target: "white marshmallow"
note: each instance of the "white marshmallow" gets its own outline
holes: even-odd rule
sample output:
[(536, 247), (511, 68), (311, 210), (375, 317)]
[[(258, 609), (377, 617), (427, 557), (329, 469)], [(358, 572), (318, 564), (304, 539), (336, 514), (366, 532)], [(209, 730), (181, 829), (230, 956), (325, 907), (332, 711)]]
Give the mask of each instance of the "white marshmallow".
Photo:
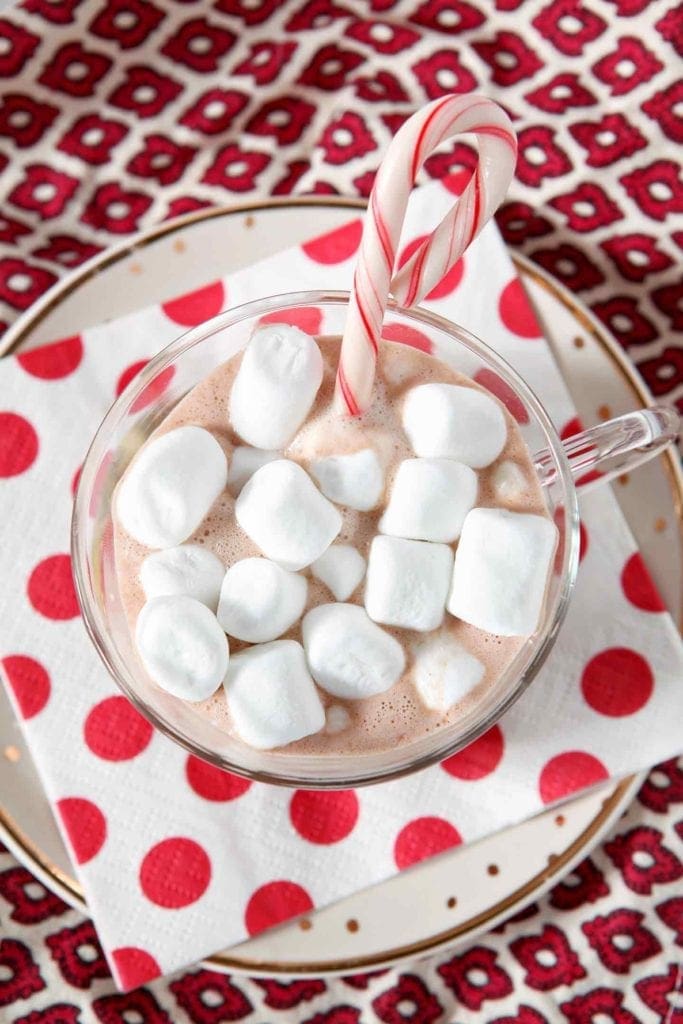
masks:
[(317, 481), (323, 493), (331, 500), (338, 504), (361, 511), (367, 511), (379, 505), (384, 489), (384, 473), (379, 459), (374, 449), (366, 448), (351, 454), (329, 456), (313, 461), (310, 466), (310, 471)]
[(247, 446), (237, 446), (233, 451), (228, 476), (228, 488), (235, 498), (238, 495), (249, 478), (262, 466), (281, 457), (281, 453), (273, 450), (264, 450)]
[(330, 694), (345, 699), (360, 699), (370, 697), (388, 690), (399, 679), (406, 665), (401, 644), (370, 620), (364, 610), (359, 606), (340, 603), (321, 605), (308, 612), (303, 621), (303, 641), (309, 668), (316, 682)]
[(220, 625), (230, 636), (252, 643), (261, 643), (274, 640), (288, 630), (301, 617), (307, 598), (308, 583), (304, 577), (284, 569), (269, 559), (253, 557), (237, 561), (226, 572), (221, 589), (217, 615)]
[(447, 459), (416, 458), (403, 461), (399, 466), (393, 483), (388, 504), (379, 524), (380, 533), (409, 539), (449, 543), (458, 538), (466, 515), (475, 504), (478, 490), (478, 476), (469, 466)]
[(290, 570), (297, 571), (309, 565), (321, 556), (341, 530), (342, 520), (340, 513), (317, 489), (303, 468), (290, 460), (280, 459), (265, 465), (255, 473), (243, 488), (235, 504), (235, 513), (238, 524), (265, 555)]
[(348, 711), (342, 705), (331, 705), (326, 710), (325, 715), (326, 719), (325, 732), (330, 735), (335, 735), (345, 730), (350, 723), (351, 717)]
[(196, 599), (215, 612), (226, 568), (217, 556), (199, 545), (187, 544), (149, 554), (142, 563), (139, 575), (141, 584), (147, 601), (159, 596), (185, 595)]
[(377, 536), (372, 542), (369, 556), (365, 597), (365, 607), (370, 618), (383, 624), (421, 631), (429, 631), (437, 628), (443, 619), (453, 563), (453, 552), (447, 545), (383, 536)]
[(499, 456), (505, 445), (507, 434), (506, 422), (501, 406), (494, 398), (475, 388), (441, 383), (429, 383), (412, 388), (406, 396), (402, 414), (403, 427), (417, 456), (455, 459), (475, 469), (486, 467)]
[(229, 416), (233, 428), (246, 443), (262, 449), (280, 449), (286, 447), (308, 415), (322, 380), (323, 372), (323, 360), (317, 344), (311, 337), (295, 327), (278, 324), (258, 329), (248, 343), (232, 387), (229, 404)]
[(211, 696), (223, 680), (229, 662), (229, 648), (228, 641), (215, 616), (206, 606), (193, 598), (185, 596), (161, 596), (153, 599), (144, 605), (137, 619), (135, 635), (139, 656), (148, 674), (156, 684), (174, 696), (187, 701), (198, 702)]
[(319, 731), (325, 726), (325, 711), (308, 669), (302, 645), (292, 640), (279, 640), (247, 649), (231, 657), (224, 683), (229, 711), (237, 733), (245, 743), (258, 749), (270, 749), (282, 746)]
[(527, 489), (528, 483), (525, 474), (518, 464), (509, 460), (504, 460), (494, 470), (491, 477), (491, 481), (496, 499), (503, 502), (519, 500)]
[(440, 632), (413, 647), (414, 661), (412, 676), (416, 688), (423, 702), (427, 708), (445, 713), (455, 704), (463, 699), (483, 679), (485, 671), (484, 665), (446, 632)]
[(484, 631), (501, 636), (528, 636), (538, 628), (549, 573), (557, 541), (557, 529), (550, 520), (542, 516), (491, 508), (476, 508), (467, 516), (456, 553), (448, 610), (454, 615)]
[(352, 595), (365, 575), (366, 567), (365, 560), (358, 550), (351, 545), (341, 544), (332, 544), (323, 555), (312, 564), (311, 569), (313, 576), (320, 580), (330, 591), (337, 601), (345, 601)]
[(139, 453), (127, 470), (119, 485), (116, 498), (116, 513), (123, 528), (139, 543), (152, 548), (170, 548), (182, 543), (196, 530), (227, 483), (227, 459), (220, 445), (210, 432), (196, 426), (183, 426), (149, 442)]

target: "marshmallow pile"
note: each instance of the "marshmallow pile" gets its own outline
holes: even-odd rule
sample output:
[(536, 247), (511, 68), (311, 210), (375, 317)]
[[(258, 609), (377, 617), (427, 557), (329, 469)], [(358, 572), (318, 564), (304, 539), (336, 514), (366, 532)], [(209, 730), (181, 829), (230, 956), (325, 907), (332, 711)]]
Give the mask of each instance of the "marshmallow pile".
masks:
[[(556, 540), (556, 527), (545, 517), (477, 506), (480, 470), (497, 461), (507, 442), (507, 423), (499, 402), (477, 388), (448, 384), (424, 384), (409, 389), (402, 403), (402, 426), (415, 456), (401, 461), (388, 488), (385, 465), (373, 446), (311, 460), (306, 469), (285, 452), (313, 408), (323, 377), (323, 359), (315, 341), (294, 326), (274, 325), (257, 330), (245, 349), (228, 400), (229, 425), (240, 442), (228, 453), (210, 432), (198, 426), (180, 426), (149, 441), (131, 464), (116, 493), (116, 512), (122, 528), (150, 551), (141, 564), (139, 579), (146, 601), (136, 622), (135, 639), (142, 664), (153, 681), (176, 697), (197, 703), (223, 687), (233, 725), (241, 740), (257, 749), (277, 748), (322, 730), (332, 735), (350, 726), (350, 709), (322, 698), (359, 701), (388, 691), (405, 673), (408, 652), (413, 686), (427, 709), (445, 713), (483, 680), (484, 666), (455, 640), (444, 622), (447, 613), (485, 631), (504, 636), (529, 636), (538, 626)], [(189, 541), (225, 491), (234, 499), (234, 524), (261, 554), (228, 565), (200, 545)], [(345, 508), (364, 513), (380, 509), (379, 524), (366, 558), (352, 545), (339, 542)], [(525, 475), (516, 463), (503, 460), (490, 475), (494, 492), (503, 502), (524, 491)], [(310, 578), (328, 590), (331, 600), (308, 610)], [(416, 642), (402, 645), (384, 626), (416, 632)], [(230, 639), (251, 645), (230, 654)]]

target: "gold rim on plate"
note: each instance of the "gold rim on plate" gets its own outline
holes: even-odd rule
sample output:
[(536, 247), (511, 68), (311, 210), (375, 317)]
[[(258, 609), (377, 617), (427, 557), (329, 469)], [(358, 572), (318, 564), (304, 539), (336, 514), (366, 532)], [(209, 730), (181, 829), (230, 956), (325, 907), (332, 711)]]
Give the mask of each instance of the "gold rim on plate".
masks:
[[(564, 870), (611, 817), (634, 783), (636, 776), (629, 776), (621, 781), (603, 802), (600, 811), (562, 853), (549, 855), (547, 866), (518, 888), (482, 912), (451, 928), (419, 941), (365, 956), (307, 963), (271, 962), (216, 954), (206, 959), (207, 964), (223, 969), (254, 970), (291, 975), (333, 973), (370, 968), (382, 963), (426, 954), (503, 915), (523, 899), (562, 874)], [(82, 268), (71, 273), (37, 302), (33, 313), (22, 315), (14, 328), (10, 327), (0, 347), (0, 355), (5, 355), (20, 347), (45, 317), (73, 292), (107, 268), (163, 238), (198, 222), (228, 215), (258, 213), (274, 207), (334, 207), (361, 211), (366, 205), (362, 200), (326, 197), (295, 197), (217, 207), (184, 215), (147, 231), (135, 239), (95, 257)], [(647, 390), (627, 361), (617, 350), (608, 333), (565, 288), (522, 256), (510, 253), (520, 276), (531, 278), (565, 307), (585, 331), (593, 336), (612, 361), (621, 377), (640, 404), (649, 406), (651, 399)], [(82, 886), (50, 860), (0, 805), (0, 824), (29, 861), (37, 864), (65, 890), (87, 912)], [(675, 455), (670, 450), (661, 455), (670, 484), (682, 538), (683, 478)]]

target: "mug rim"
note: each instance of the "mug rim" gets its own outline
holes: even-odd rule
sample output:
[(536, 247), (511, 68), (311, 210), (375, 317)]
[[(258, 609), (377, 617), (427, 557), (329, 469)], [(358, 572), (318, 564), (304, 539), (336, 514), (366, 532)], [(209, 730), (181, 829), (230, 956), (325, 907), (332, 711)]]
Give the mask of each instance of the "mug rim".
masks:
[[(571, 470), (558, 433), (539, 398), (525, 380), (501, 355), (467, 329), (431, 311), (415, 307), (406, 310), (390, 299), (386, 311), (445, 333), (495, 366), (531, 410), (547, 437), (563, 492), (565, 512), (564, 547), (559, 591), (554, 612), (544, 631), (532, 636), (535, 651), (523, 672), (490, 713), (454, 741), (385, 770), (350, 775), (346, 779), (306, 778), (294, 773), (255, 770), (230, 761), (191, 738), (150, 708), (120, 671), (112, 650), (113, 643), (101, 619), (90, 573), (90, 550), (82, 524), (87, 520), (97, 474), (103, 455), (111, 449), (107, 441), (125, 413), (155, 378), (192, 348), (216, 332), (248, 319), (299, 306), (348, 305), (349, 291), (309, 290), (269, 295), (237, 305), (187, 330), (163, 347), (117, 396), (100, 423), (85, 454), (74, 499), (71, 523), (71, 556), (76, 593), (87, 634), (116, 685), (153, 727), (193, 754), (222, 769), (251, 780), (290, 787), (314, 789), (346, 789), (398, 779), (442, 761), (477, 739), (497, 722), (532, 683), (549, 654), (567, 613), (578, 570), (579, 554), (579, 518), (577, 493)], [(321, 765), (330, 755), (301, 755)], [(357, 764), (363, 757), (348, 759)]]

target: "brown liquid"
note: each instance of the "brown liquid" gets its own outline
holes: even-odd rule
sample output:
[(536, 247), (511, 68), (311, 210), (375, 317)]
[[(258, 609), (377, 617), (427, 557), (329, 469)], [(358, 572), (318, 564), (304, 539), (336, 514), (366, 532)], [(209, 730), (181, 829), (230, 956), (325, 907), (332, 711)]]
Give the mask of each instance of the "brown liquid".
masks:
[[(525, 638), (498, 637), (484, 632), (447, 614), (439, 631), (428, 634), (382, 626), (402, 644), (406, 655), (406, 672), (389, 691), (368, 699), (346, 702), (319, 690), (324, 706), (343, 705), (350, 715), (350, 724), (338, 734), (317, 733), (282, 748), (291, 753), (350, 755), (385, 750), (410, 742), (459, 719), (492, 686), (525, 643)], [(471, 381), (430, 356), (402, 345), (384, 342), (371, 410), (358, 419), (342, 420), (331, 409), (340, 340), (336, 338), (320, 338), (325, 368), (323, 382), (307, 421), (283, 455), (307, 468), (313, 459), (328, 455), (351, 453), (372, 445), (387, 468), (385, 500), (400, 462), (414, 456), (401, 426), (401, 407), (405, 392), (421, 383), (440, 382), (478, 387)], [(440, 632), (457, 641), (484, 664), (486, 672), (480, 684), (445, 714), (429, 710), (422, 703), (412, 681), (413, 647)], [(478, 506), (501, 507), (548, 516), (544, 499), (527, 450), (514, 419), (504, 410), (508, 429), (506, 446), (497, 461), (479, 472)], [(194, 387), (161, 424), (153, 436), (193, 423), (208, 430), (219, 440), (229, 458), (233, 447), (242, 443), (228, 425), (228, 397), (242, 356), (238, 354)], [(233, 498), (225, 491), (188, 543), (201, 544), (220, 558), (226, 568), (242, 558), (262, 554), (235, 522)], [(115, 523), (115, 560), (120, 592), (131, 631), (145, 599), (138, 575), (141, 563), (149, 552)], [(339, 506), (344, 523), (337, 541), (355, 546), (366, 559), (383, 509), (363, 513)], [(519, 465), (527, 485), (515, 501), (505, 501), (495, 496), (491, 478), (497, 466), (506, 459)], [(211, 698), (193, 707), (225, 731), (234, 732), (222, 686)], [(334, 600), (327, 588), (304, 570), (309, 580), (307, 609)], [(283, 638), (301, 640), (301, 619)], [(349, 600), (362, 606), (363, 583)], [(249, 645), (229, 638), (233, 654)]]

